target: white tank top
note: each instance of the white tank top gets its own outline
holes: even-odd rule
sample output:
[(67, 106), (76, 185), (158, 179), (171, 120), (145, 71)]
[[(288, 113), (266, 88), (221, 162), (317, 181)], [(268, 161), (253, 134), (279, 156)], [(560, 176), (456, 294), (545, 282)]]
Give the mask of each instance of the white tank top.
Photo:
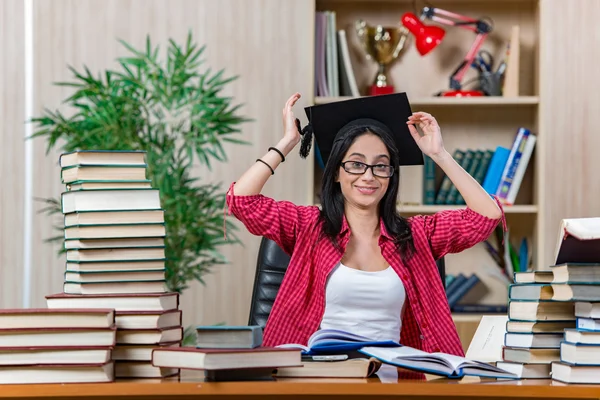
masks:
[(337, 329), (352, 332), (376, 340), (391, 340), (399, 342), (402, 323), (402, 315), (406, 296), (405, 289), (401, 280), (391, 266), (384, 270), (375, 272), (363, 271), (348, 267), (340, 263), (330, 274), (326, 287), (326, 303), (324, 315), (320, 327), (322, 329)]

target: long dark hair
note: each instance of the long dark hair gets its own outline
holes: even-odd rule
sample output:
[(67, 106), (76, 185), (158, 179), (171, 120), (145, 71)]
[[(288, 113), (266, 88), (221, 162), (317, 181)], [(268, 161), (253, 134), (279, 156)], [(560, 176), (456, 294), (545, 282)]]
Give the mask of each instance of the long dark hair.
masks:
[(337, 236), (341, 231), (344, 213), (344, 200), (341, 189), (340, 183), (336, 181), (343, 158), (352, 144), (358, 137), (369, 133), (378, 136), (388, 149), (391, 164), (394, 168), (394, 173), (389, 180), (389, 184), (386, 192), (379, 204), (379, 215), (382, 219), (388, 233), (394, 238), (394, 243), (404, 261), (414, 253), (414, 245), (410, 225), (407, 220), (398, 214), (396, 206), (396, 201), (399, 189), (399, 157), (397, 148), (388, 129), (376, 121), (362, 120), (347, 125), (340, 130), (335, 139), (324, 172), (322, 183), (320, 220), (323, 224), (323, 234), (330, 239), (338, 250)]

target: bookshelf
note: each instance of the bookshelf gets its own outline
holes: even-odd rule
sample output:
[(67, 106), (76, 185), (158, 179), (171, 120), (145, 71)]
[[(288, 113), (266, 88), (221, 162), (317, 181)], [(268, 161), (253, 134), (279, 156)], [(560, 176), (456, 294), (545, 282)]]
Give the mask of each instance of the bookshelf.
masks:
[[(529, 268), (542, 269), (544, 260), (537, 255), (545, 240), (538, 217), (544, 207), (540, 181), (542, 165), (538, 155), (544, 148), (544, 134), (540, 131), (539, 110), (541, 102), (538, 86), (540, 76), (538, 59), (540, 35), (539, 12), (539, 0), (506, 1), (502, 0), (439, 0), (432, 3), (408, 0), (369, 1), (365, 0), (315, 0), (315, 11), (335, 11), (336, 30), (345, 29), (353, 71), (361, 95), (366, 95), (377, 69), (376, 62), (366, 59), (354, 27), (355, 20), (362, 19), (371, 25), (399, 26), (402, 14), (408, 11), (417, 13), (424, 6), (438, 7), (453, 12), (477, 18), (486, 16), (493, 20), (493, 29), (481, 47), (493, 55), (496, 66), (504, 58), (513, 25), (520, 25), (519, 95), (514, 97), (493, 96), (464, 98), (436, 97), (435, 93), (449, 89), (449, 78), (461, 61), (475, 39), (475, 33), (455, 27), (442, 26), (447, 33), (441, 44), (429, 54), (420, 57), (414, 46), (414, 37), (410, 38), (398, 58), (387, 70), (396, 92), (407, 92), (413, 110), (429, 112), (436, 117), (441, 127), (445, 146), (451, 154), (457, 149), (493, 150), (499, 145), (510, 149), (518, 127), (525, 127), (537, 136), (537, 142), (514, 205), (505, 207), (510, 242), (518, 250), (522, 238), (527, 238), (532, 255)], [(484, 284), (486, 292), (480, 297), (479, 304), (507, 304), (507, 283), (497, 276), (499, 269), (482, 244), (459, 254), (446, 256), (446, 267), (449, 274), (476, 272)], [(423, 205), (423, 167), (401, 167), (401, 182), (398, 208), (402, 215), (428, 214), (464, 206), (442, 205)], [(309, 189), (309, 203), (318, 204), (322, 170), (315, 161), (312, 185)], [(313, 104), (322, 104), (350, 99), (346, 96), (320, 97), (313, 92)], [(477, 75), (472, 68), (463, 79), (463, 84)], [(438, 170), (436, 183), (439, 188), (442, 173)], [(426, 20), (426, 24), (438, 24)]]

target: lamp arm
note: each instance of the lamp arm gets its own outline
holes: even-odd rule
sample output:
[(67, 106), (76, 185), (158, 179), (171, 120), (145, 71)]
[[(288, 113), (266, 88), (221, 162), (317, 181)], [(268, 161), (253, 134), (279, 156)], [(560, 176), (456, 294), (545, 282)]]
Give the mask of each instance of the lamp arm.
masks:
[(486, 37), (487, 37), (487, 33), (478, 34), (476, 38), (464, 59), (459, 66), (450, 77), (450, 86), (452, 89), (459, 90), (461, 89), (461, 83), (466, 73), (469, 69), (473, 62)]
[(426, 18), (444, 25), (460, 27), (477, 33), (476, 39), (471, 46), (464, 59), (458, 67), (453, 73), (450, 78), (450, 88), (457, 90), (461, 90), (461, 83), (466, 73), (472, 64), (474, 59), (491, 29), (490, 25), (484, 21), (472, 18), (445, 10), (431, 7), (424, 7), (422, 11), (421, 18)]

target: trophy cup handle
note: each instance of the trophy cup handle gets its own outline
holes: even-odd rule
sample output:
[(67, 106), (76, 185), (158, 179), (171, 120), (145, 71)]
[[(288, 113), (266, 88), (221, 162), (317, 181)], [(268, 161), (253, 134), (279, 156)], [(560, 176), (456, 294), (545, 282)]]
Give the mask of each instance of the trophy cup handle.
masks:
[(405, 26), (401, 25), (398, 29), (400, 33), (400, 39), (394, 51), (393, 56), (395, 58), (397, 58), (400, 52), (402, 51), (406, 44), (406, 42), (409, 38), (409, 32), (407, 28)]
[(359, 19), (355, 21), (355, 27), (356, 33), (359, 39), (360, 44), (364, 51), (368, 60), (371, 60), (372, 58), (369, 52), (368, 46), (365, 40), (367, 24), (364, 20), (360, 19)]

